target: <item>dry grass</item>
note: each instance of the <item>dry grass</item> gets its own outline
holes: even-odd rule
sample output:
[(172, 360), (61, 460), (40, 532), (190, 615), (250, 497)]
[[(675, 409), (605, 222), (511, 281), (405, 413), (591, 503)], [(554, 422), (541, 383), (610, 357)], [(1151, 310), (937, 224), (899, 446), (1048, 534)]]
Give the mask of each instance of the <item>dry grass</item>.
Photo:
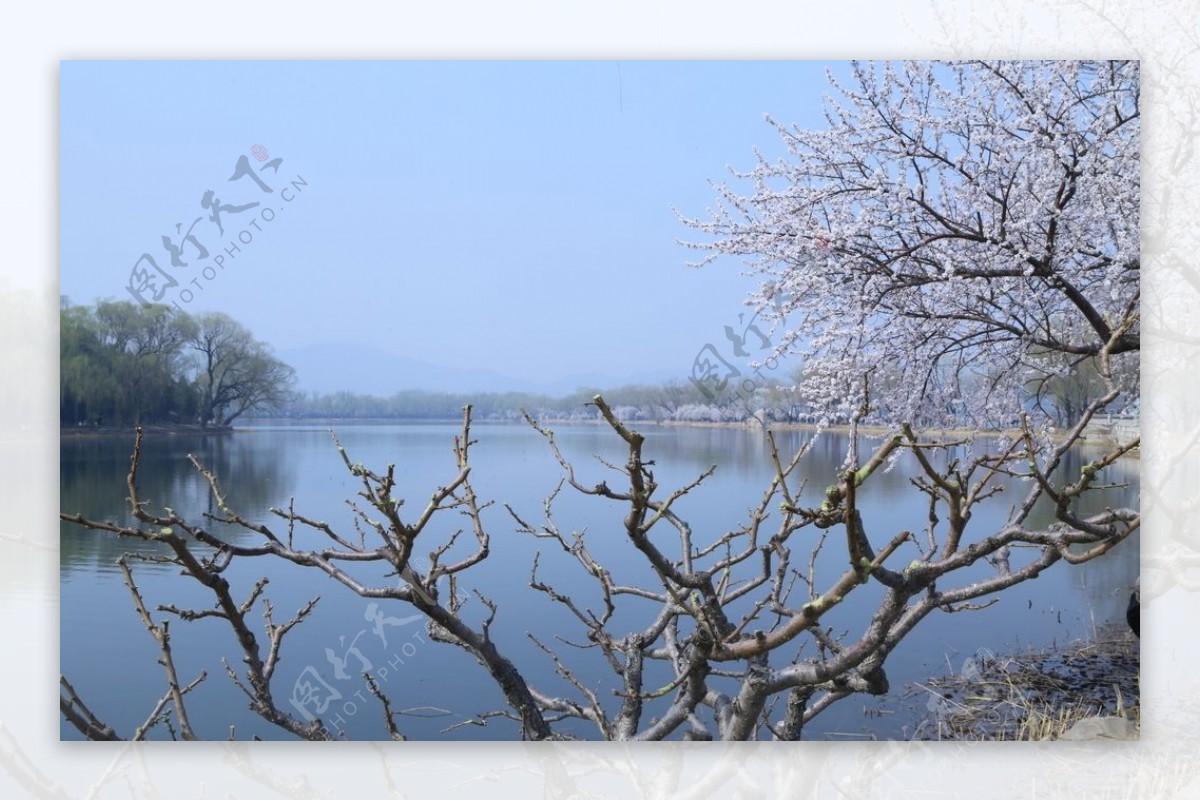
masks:
[(930, 681), (927, 691), (938, 694), (937, 710), (916, 730), (916, 739), (985, 740), (1025, 741), (1058, 739), (1077, 722), (1088, 717), (1116, 715), (1140, 725), (1140, 709), (1138, 697), (1138, 643), (1131, 636), (1113, 636), (1052, 651), (984, 660), (970, 675), (954, 675)]
[[(1040, 706), (1030, 706), (1026, 708), (1011, 738), (999, 737), (995, 739), (1010, 739), (1016, 741), (1033, 741), (1058, 740), (1079, 721), (1097, 715), (1095, 703), (1083, 703), (1068, 704), (1055, 708)], [(1111, 712), (1115, 717), (1123, 717), (1140, 727), (1140, 706), (1129, 707), (1125, 705), (1124, 696), (1119, 685), (1114, 684), (1113, 689), (1117, 699), (1116, 709)]]

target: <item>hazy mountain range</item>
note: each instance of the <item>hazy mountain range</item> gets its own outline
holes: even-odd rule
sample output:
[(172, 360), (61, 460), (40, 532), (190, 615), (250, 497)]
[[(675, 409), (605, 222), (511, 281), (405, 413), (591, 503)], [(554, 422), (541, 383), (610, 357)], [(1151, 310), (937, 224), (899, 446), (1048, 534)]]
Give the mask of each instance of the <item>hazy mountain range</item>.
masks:
[(400, 390), (415, 389), (446, 392), (491, 392), (514, 391), (536, 392), (554, 396), (564, 395), (581, 387), (611, 388), (628, 384), (659, 384), (673, 379), (686, 381), (688, 364), (676, 370), (663, 369), (618, 375), (599, 373), (574, 373), (555, 375), (549, 367), (546, 381), (533, 382), (512, 377), (497, 371), (442, 365), (401, 356), (375, 347), (348, 343), (320, 343), (303, 347), (278, 350), (277, 356), (297, 371), (297, 388), (303, 391), (329, 393), (343, 390), (361, 394), (390, 396)]

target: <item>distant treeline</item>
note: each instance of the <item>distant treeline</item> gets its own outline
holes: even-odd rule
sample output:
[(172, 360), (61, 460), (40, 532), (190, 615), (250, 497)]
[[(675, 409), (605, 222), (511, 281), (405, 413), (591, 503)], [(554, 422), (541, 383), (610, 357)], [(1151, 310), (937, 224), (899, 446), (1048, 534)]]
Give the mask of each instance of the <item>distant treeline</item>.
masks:
[(93, 306), (75, 306), (64, 296), (60, 301), (60, 423), (65, 426), (121, 426), (156, 423), (226, 426), (247, 412), (278, 409), (291, 398), (294, 371), (272, 355), (270, 347), (254, 338), (250, 331), (223, 313), (190, 315), (161, 305), (144, 306), (126, 301), (99, 301)]
[[(72, 305), (65, 296), (60, 303), (60, 423), (65, 426), (124, 426), (153, 423), (228, 426), (244, 415), (281, 415), (293, 418), (372, 419), (447, 419), (459, 416), (464, 405), (472, 404), (476, 420), (520, 420), (522, 409), (542, 419), (591, 420), (599, 415), (589, 401), (600, 393), (622, 420), (690, 422), (846, 422), (803, 401), (794, 388), (798, 375), (765, 376), (732, 370), (723, 377), (712, 370), (697, 381), (685, 377), (662, 384), (580, 389), (560, 397), (524, 392), (452, 393), (404, 389), (386, 397), (343, 391), (323, 394), (294, 392), (295, 373), (244, 327), (222, 312), (192, 315), (160, 305), (144, 306), (126, 301), (98, 301), (93, 307)], [(1094, 369), (1085, 364), (1066, 377), (1047, 376), (1032, 384), (1027, 409), (1038, 409), (1060, 425), (1071, 425), (1098, 382)], [(1013, 424), (1011, 420), (969, 421), (955, 408), (946, 408), (915, 422), (1000, 427)]]
[(773, 385), (759, 388), (743, 397), (729, 395), (709, 398), (688, 380), (677, 380), (658, 385), (630, 385), (614, 388), (582, 388), (564, 396), (556, 397), (535, 393), (509, 392), (454, 393), (405, 390), (386, 397), (345, 392), (300, 394), (283, 409), (286, 416), (300, 418), (371, 419), (445, 419), (460, 416), (464, 405), (472, 404), (475, 420), (520, 421), (522, 408), (537, 417), (571, 420), (590, 420), (598, 417), (598, 409), (588, 404), (597, 393), (602, 395), (620, 419), (689, 422), (737, 422), (756, 417), (779, 421), (803, 421), (813, 419), (785, 387)]

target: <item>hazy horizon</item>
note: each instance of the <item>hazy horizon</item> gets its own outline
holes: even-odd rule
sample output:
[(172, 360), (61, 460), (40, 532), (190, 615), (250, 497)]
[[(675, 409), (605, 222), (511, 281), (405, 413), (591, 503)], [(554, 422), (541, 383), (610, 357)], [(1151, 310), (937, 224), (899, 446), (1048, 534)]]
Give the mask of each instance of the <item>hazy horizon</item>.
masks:
[[(359, 344), (328, 342), (279, 351), (277, 355), (297, 370), (297, 389), (324, 394), (341, 391), (380, 396), (389, 396), (399, 391), (412, 390), (453, 393), (482, 393), (527, 392), (561, 397), (585, 386), (609, 389), (632, 384), (659, 384), (672, 379), (682, 380), (678, 370), (643, 371), (617, 375), (591, 372), (552, 376), (539, 380), (517, 378), (496, 370), (484, 368), (468, 368), (407, 358), (386, 350)], [(378, 369), (385, 362), (385, 370)]]
[[(239, 320), (282, 355), (339, 343), (449, 369), (497, 374), (520, 386), (557, 386), (578, 376), (609, 376), (622, 383), (640, 375), (689, 375), (695, 356), (710, 342), (734, 360), (724, 329), (750, 323), (743, 300), (752, 283), (732, 260), (697, 270), (685, 266), (695, 255), (676, 242), (694, 236), (674, 215), (702, 216), (715, 197), (708, 181), (728, 179), (727, 167), (752, 168), (755, 148), (774, 158), (783, 146), (763, 116), (818, 127), (826, 64), (811, 62), (63, 62), (61, 66), (61, 292), (79, 305), (105, 298), (129, 300), (132, 269), (157, 281), (142, 296), (195, 312), (220, 310)], [(337, 364), (302, 368), (301, 385), (313, 384), (312, 374)]]

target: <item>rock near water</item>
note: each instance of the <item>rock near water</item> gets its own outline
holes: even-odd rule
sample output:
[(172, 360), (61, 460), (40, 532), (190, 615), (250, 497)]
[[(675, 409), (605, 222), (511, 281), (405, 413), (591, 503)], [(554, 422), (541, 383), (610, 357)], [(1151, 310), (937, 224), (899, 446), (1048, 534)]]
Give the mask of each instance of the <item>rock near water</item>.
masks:
[(1138, 727), (1132, 722), (1122, 717), (1113, 716), (1086, 718), (1078, 721), (1073, 725), (1061, 736), (1060, 740), (1079, 741), (1108, 740), (1133, 740), (1138, 739)]

